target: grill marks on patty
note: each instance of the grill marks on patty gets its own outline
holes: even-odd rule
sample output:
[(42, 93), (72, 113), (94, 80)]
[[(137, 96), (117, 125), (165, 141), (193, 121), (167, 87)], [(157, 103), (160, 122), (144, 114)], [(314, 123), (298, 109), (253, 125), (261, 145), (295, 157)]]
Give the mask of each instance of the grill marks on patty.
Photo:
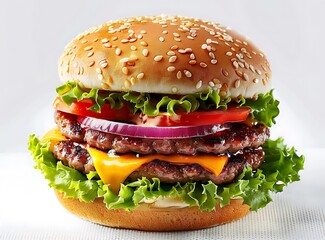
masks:
[(104, 150), (114, 149), (118, 153), (122, 153), (133, 152), (141, 154), (151, 154), (155, 153), (162, 154), (175, 154), (194, 155), (200, 153), (210, 153), (217, 154), (227, 152), (234, 152), (246, 148), (254, 148), (263, 145), (265, 141), (269, 138), (269, 129), (261, 124), (250, 127), (243, 124), (233, 124), (232, 128), (223, 132), (218, 136), (204, 138), (174, 139), (149, 139), (125, 137), (90, 129), (83, 128), (77, 121), (75, 115), (70, 114), (57, 111), (55, 115), (55, 121), (60, 129), (61, 133), (65, 136), (74, 141), (87, 143), (91, 146)]
[(212, 154), (218, 155), (227, 153), (229, 158), (220, 175), (216, 176), (198, 164), (174, 164), (155, 159), (151, 162), (145, 164), (129, 175), (127, 180), (133, 181), (143, 177), (152, 178), (158, 177), (162, 182), (174, 183), (179, 182), (197, 181), (206, 182), (210, 180), (216, 184), (229, 183), (242, 172), (245, 166), (249, 166), (256, 170), (264, 160), (264, 151), (260, 146), (269, 138), (269, 129), (261, 124), (250, 127), (244, 124), (232, 124), (232, 128), (230, 129), (205, 138), (173, 139), (147, 139), (126, 137), (102, 132), (82, 127), (77, 121), (75, 115), (70, 114), (57, 111), (55, 114), (55, 121), (60, 129), (61, 133), (70, 140), (58, 142), (54, 147), (54, 156), (65, 164), (84, 173), (88, 173), (95, 170), (91, 157), (88, 152), (84, 147), (85, 144), (107, 151), (112, 149), (118, 153), (125, 153), (130, 152), (144, 154), (150, 154), (154, 153), (163, 154), (183, 154), (187, 155)]
[[(216, 176), (214, 174), (197, 164), (172, 164), (165, 161), (161, 161), (157, 159), (143, 165), (131, 174), (126, 180), (134, 181), (140, 178), (145, 177), (149, 179), (158, 178), (163, 182), (174, 183), (179, 182), (184, 183), (190, 181), (199, 181), (206, 182), (210, 180), (217, 184), (229, 183), (242, 172), (245, 166), (249, 166), (256, 170), (264, 160), (264, 152), (260, 146), (259, 148), (245, 149), (236, 152), (236, 153), (228, 153), (229, 158), (220, 175)], [(68, 140), (66, 141), (62, 141), (54, 146), (54, 156), (65, 164), (84, 173), (88, 173), (91, 171), (95, 170), (93, 164), (91, 157), (88, 152), (84, 147), (77, 143)]]

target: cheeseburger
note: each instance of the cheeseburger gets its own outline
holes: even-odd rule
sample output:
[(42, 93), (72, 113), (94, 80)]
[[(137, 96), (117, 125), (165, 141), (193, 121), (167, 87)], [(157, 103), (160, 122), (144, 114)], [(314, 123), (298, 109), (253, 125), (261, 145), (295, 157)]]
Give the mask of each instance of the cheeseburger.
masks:
[(303, 168), (304, 157), (297, 155), (294, 148), (288, 149), (281, 139), (269, 140), (270, 128), (279, 112), (279, 101), (274, 98), (271, 86), (271, 69), (265, 54), (245, 37), (218, 23), (188, 17), (145, 16), (111, 21), (90, 29), (79, 35), (68, 44), (59, 60), (59, 75), (62, 85), (57, 87), (57, 95), (53, 103), (56, 126), (39, 139), (34, 135), (30, 135), (29, 148), (36, 163), (35, 168), (42, 172), (64, 207), (76, 215), (93, 222), (107, 226), (152, 231), (167, 231), (200, 229), (236, 220), (267, 205), (271, 200), (272, 193), (281, 192), (286, 184), (299, 180), (298, 172)]

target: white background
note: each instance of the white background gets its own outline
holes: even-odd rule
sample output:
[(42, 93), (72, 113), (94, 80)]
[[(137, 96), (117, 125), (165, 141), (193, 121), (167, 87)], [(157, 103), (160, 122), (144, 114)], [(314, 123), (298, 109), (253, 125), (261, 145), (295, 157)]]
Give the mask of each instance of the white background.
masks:
[(160, 1), (141, 0), (131, 1), (53, 1), (32, 0), (28, 1), (1, 1), (0, 12), (0, 48), (1, 87), (0, 94), (0, 152), (26, 152), (26, 144), (29, 133), (36, 133), (41, 136), (53, 123), (53, 111), (51, 107), (51, 103), (56, 94), (54, 88), (60, 84), (57, 71), (57, 60), (67, 43), (79, 33), (91, 27), (109, 20), (140, 15), (166, 14), (192, 16), (216, 21), (229, 26), (247, 36), (267, 54), (273, 70), (273, 86), (276, 90), (275, 94), (281, 102), (281, 113), (277, 120), (277, 125), (271, 129), (273, 137), (283, 136), (288, 144), (298, 147), (325, 147), (324, 108), (323, 98), (325, 83), (324, 75), (325, 37), (324, 23), (325, 19), (325, 2), (321, 0), (317, 1), (277, 0), (267, 1), (255, 0), (211, 1), (207, 0), (185, 1), (168, 0)]

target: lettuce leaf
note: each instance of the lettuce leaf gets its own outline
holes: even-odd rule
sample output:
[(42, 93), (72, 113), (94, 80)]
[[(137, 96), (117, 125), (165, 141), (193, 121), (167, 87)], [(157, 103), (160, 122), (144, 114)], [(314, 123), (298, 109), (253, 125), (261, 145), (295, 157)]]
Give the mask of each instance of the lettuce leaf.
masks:
[(61, 161), (57, 161), (50, 150), (50, 146), (49, 142), (43, 145), (35, 135), (31, 135), (28, 144), (28, 148), (32, 154), (34, 160), (36, 164), (34, 169), (39, 169), (47, 180), (49, 181), (49, 186), (61, 192), (64, 192), (66, 197), (73, 198), (77, 198), (85, 202), (90, 202), (94, 200), (97, 196), (98, 186), (97, 180), (93, 179), (97, 174), (95, 172), (91, 172), (86, 175), (72, 168), (63, 165)]
[(143, 178), (133, 182), (126, 182), (122, 184), (118, 196), (114, 193), (100, 180), (96, 180), (97, 176), (96, 171), (85, 175), (69, 167), (65, 166), (54, 158), (52, 153), (49, 149), (49, 143), (45, 144), (41, 143), (35, 135), (31, 135), (29, 140), (28, 147), (33, 157), (36, 164), (35, 168), (40, 170), (49, 182), (49, 186), (54, 188), (64, 193), (66, 197), (78, 199), (85, 202), (90, 202), (98, 197), (102, 197), (108, 209), (120, 209), (133, 210), (144, 199), (154, 199), (161, 196), (168, 197), (179, 197), (191, 206), (197, 206), (203, 211), (212, 211), (218, 201), (221, 207), (229, 204), (230, 199), (240, 197), (244, 199), (244, 203), (248, 204), (253, 211), (263, 207), (272, 201), (270, 194), (272, 192), (281, 192), (285, 186), (300, 179), (298, 172), (303, 169), (304, 161), (304, 156), (299, 156), (294, 148), (288, 149), (281, 138), (274, 141), (268, 140), (263, 147), (265, 154), (265, 161), (257, 171), (254, 171), (248, 167), (230, 184), (217, 185), (212, 182), (205, 183), (195, 182), (189, 182), (185, 184), (171, 184), (161, 183), (159, 179), (155, 178), (151, 180)]
[(251, 109), (251, 114), (252, 118), (258, 120), (256, 121), (262, 122), (266, 125), (268, 126), (272, 126), (273, 122), (274, 124), (276, 123), (275, 119), (279, 114), (279, 107), (278, 109), (279, 101), (273, 98), (273, 90), (271, 90), (271, 91), (265, 94), (259, 94), (257, 100), (247, 99), (240, 99), (240, 104), (241, 106), (250, 107)]
[[(184, 96), (155, 94), (131, 92), (112, 92), (102, 91), (94, 88), (87, 91), (82, 89), (77, 82), (69, 81), (58, 87), (56, 90), (66, 104), (70, 105), (75, 101), (80, 101), (83, 99), (92, 99), (94, 104), (90, 109), (99, 113), (105, 103), (109, 103), (113, 109), (122, 107), (124, 103), (127, 103), (133, 113), (140, 112), (149, 116), (156, 116), (161, 112), (166, 112), (170, 114), (174, 114), (178, 111), (181, 110), (187, 113), (193, 112), (198, 110), (219, 109), (227, 109), (228, 104), (233, 102), (230, 97), (223, 99), (220, 96), (215, 90), (210, 90), (205, 93), (188, 94)], [(278, 104), (279, 106), (279, 101), (273, 98), (272, 90), (268, 93), (264, 94), (260, 94), (256, 100), (249, 99), (248, 101), (243, 98), (234, 101), (240, 106), (251, 107), (251, 116), (259, 122), (261, 122), (270, 127), (275, 122), (275, 118), (279, 113)]]

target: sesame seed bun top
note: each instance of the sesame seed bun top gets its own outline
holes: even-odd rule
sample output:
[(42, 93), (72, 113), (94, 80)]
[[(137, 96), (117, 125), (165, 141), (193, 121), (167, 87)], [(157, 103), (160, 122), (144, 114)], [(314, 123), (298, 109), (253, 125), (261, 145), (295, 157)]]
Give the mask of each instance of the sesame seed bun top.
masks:
[(210, 88), (218, 91), (221, 96), (235, 98), (239, 97), (252, 98), (257, 94), (269, 91), (270, 85), (271, 70), (268, 61), (263, 53), (245, 37), (220, 24), (195, 18), (158, 16), (146, 17), (127, 18), (115, 21), (111, 21), (93, 28), (79, 35), (68, 44), (59, 60), (59, 73), (61, 81), (77, 80), (86, 88), (96, 88), (112, 91), (131, 91), (151, 93), (174, 94), (186, 94), (200, 92), (207, 92)]

